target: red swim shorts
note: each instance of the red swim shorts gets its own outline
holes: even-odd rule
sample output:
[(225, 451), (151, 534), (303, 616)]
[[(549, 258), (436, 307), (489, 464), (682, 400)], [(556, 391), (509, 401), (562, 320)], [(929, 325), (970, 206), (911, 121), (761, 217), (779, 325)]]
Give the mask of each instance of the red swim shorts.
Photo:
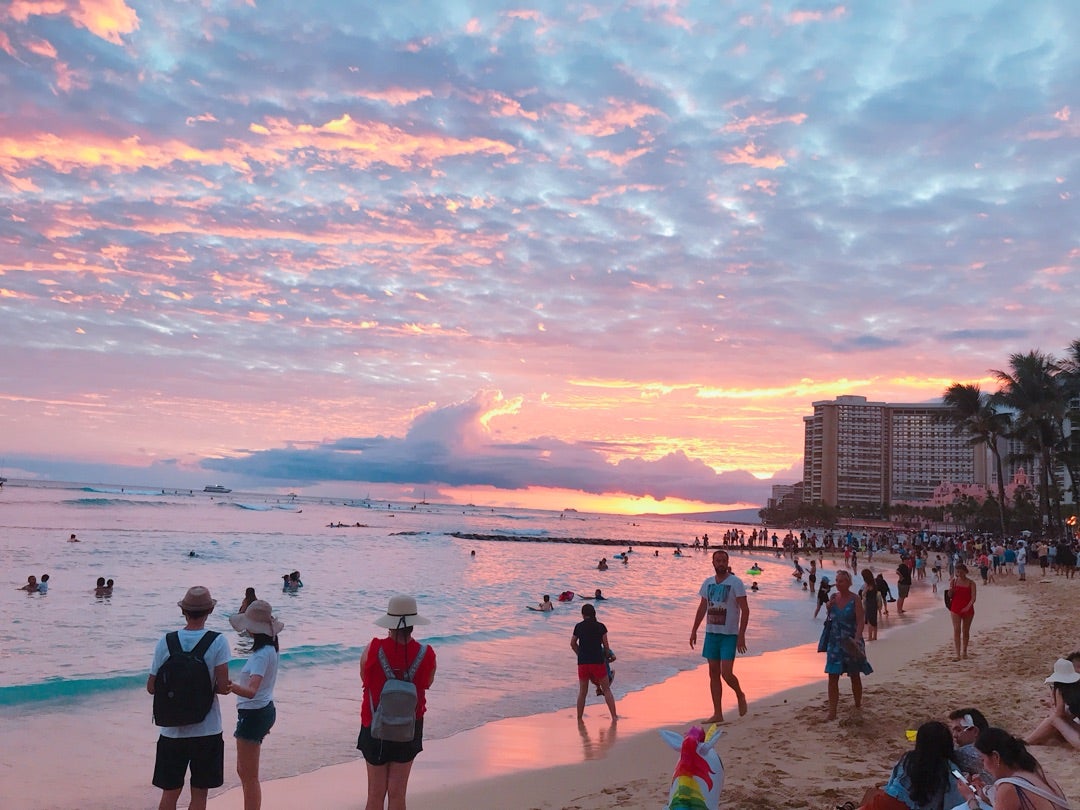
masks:
[(578, 664), (578, 675), (579, 681), (591, 681), (597, 684), (603, 679), (607, 678), (607, 666), (604, 664)]

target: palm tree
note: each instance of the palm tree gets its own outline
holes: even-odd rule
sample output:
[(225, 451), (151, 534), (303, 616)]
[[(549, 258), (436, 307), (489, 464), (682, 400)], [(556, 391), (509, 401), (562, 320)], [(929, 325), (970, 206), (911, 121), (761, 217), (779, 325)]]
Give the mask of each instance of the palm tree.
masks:
[(1055, 451), (1059, 444), (1057, 439), (1065, 408), (1061, 387), (1055, 378), (1059, 368), (1054, 356), (1037, 350), (1024, 353), (1016, 353), (1009, 357), (1009, 371), (991, 370), (1002, 387), (990, 398), (994, 404), (1008, 407), (1014, 412), (1012, 436), (1020, 440), (1032, 450), (1039, 461), (1039, 489), (1040, 513), (1045, 526), (1048, 521), (1056, 531), (1060, 528), (1060, 509), (1051, 509), (1051, 483), (1055, 466)]
[(1074, 509), (1080, 509), (1080, 340), (1074, 340), (1069, 345), (1066, 356), (1059, 364), (1058, 378), (1065, 404), (1064, 412), (1069, 424), (1069, 432), (1066, 436), (1063, 422), (1061, 426), (1061, 456), (1070, 477), (1070, 487)]
[(997, 410), (992, 403), (990, 395), (982, 392), (978, 384), (953, 383), (943, 394), (943, 403), (950, 408), (948, 418), (953, 424), (956, 435), (966, 435), (971, 445), (975, 447), (985, 444), (994, 459), (997, 482), (1001, 534), (1003, 538), (1006, 530), (1005, 506), (1006, 502), (1003, 467), (998, 440), (1007, 435), (1011, 419), (1009, 413)]

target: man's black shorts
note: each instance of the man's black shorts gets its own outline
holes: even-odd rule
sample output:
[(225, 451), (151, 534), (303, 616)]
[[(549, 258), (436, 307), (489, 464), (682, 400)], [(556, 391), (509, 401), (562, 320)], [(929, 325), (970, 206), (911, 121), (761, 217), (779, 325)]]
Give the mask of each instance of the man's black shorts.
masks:
[(175, 790), (183, 788), (187, 771), (190, 765), (190, 787), (206, 789), (220, 787), (224, 782), (224, 745), (222, 733), (214, 735), (186, 738), (170, 738), (160, 735), (157, 744), (155, 766), (152, 784), (163, 790)]

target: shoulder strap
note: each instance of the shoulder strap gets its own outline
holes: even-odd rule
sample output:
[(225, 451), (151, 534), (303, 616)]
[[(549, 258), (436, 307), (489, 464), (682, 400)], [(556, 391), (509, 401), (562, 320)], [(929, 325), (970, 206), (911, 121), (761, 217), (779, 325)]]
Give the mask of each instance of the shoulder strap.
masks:
[(1004, 777), (995, 781), (995, 784), (1008, 783), (1021, 790), (1028, 791), (1040, 797), (1045, 799), (1066, 810), (1070, 807), (1067, 799), (1037, 786), (1032, 783), (1028, 780), (1022, 777)]
[(378, 660), (382, 668), (387, 680), (393, 679), (397, 679), (396, 672), (391, 667), (383, 649), (380, 647), (377, 653)]
[(166, 634), (166, 640), (170, 656), (179, 654), (183, 651), (179, 640), (178, 631), (172, 631)]
[(417, 655), (407, 671), (405, 679), (412, 682), (421, 664), (426, 653), (427, 648), (427, 644), (421, 644)]
[(204, 659), (209, 648), (220, 634), (215, 631), (206, 631), (191, 652), (200, 659)]

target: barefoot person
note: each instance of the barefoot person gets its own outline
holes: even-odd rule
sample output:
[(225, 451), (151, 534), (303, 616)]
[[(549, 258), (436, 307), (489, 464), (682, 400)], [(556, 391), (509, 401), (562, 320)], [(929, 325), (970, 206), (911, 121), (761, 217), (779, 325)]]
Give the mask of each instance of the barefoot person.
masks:
[(577, 699), (577, 720), (582, 721), (586, 697), (590, 682), (595, 683), (605, 699), (613, 721), (617, 719), (615, 702), (610, 687), (607, 662), (611, 652), (608, 642), (607, 627), (596, 619), (596, 612), (593, 604), (584, 604), (581, 609), (583, 620), (575, 626), (570, 643), (571, 648), (577, 656), (577, 669), (579, 688)]
[(848, 674), (851, 681), (855, 709), (861, 708), (862, 692), (861, 676), (873, 672), (861, 647), (864, 622), (863, 601), (851, 591), (852, 577), (848, 570), (840, 569), (836, 575), (837, 593), (832, 596), (827, 607), (827, 619), (830, 623), (826, 646), (827, 657), (825, 671), (828, 675), (828, 720), (836, 720), (839, 697), (839, 679), (842, 674)]
[(974, 616), (974, 607), (976, 599), (976, 583), (968, 577), (968, 568), (961, 563), (955, 566), (955, 575), (950, 584), (951, 598), (949, 609), (953, 627), (955, 658), (958, 660), (967, 658), (968, 645), (971, 624)]
[(697, 632), (703, 618), (706, 618), (705, 637), (701, 655), (708, 660), (713, 713), (704, 723), (723, 721), (722, 702), (723, 681), (729, 685), (737, 697), (740, 717), (747, 713), (747, 700), (733, 671), (736, 652), (746, 653), (746, 634), (749, 612), (745, 586), (730, 570), (728, 552), (718, 549), (711, 556), (715, 574), (704, 581), (699, 591), (700, 599), (689, 640), (691, 649), (696, 646)]
[(234, 735), (237, 748), (237, 773), (241, 781), (244, 799), (244, 810), (260, 810), (262, 794), (259, 779), (259, 766), (262, 743), (276, 721), (276, 710), (273, 699), (279, 660), (279, 646), (278, 635), (285, 626), (273, 616), (271, 604), (257, 599), (247, 605), (247, 609), (230, 617), (230, 624), (238, 631), (245, 631), (253, 638), (252, 652), (244, 666), (237, 681), (231, 684), (231, 691), (238, 696), (237, 705), (238, 720)]

